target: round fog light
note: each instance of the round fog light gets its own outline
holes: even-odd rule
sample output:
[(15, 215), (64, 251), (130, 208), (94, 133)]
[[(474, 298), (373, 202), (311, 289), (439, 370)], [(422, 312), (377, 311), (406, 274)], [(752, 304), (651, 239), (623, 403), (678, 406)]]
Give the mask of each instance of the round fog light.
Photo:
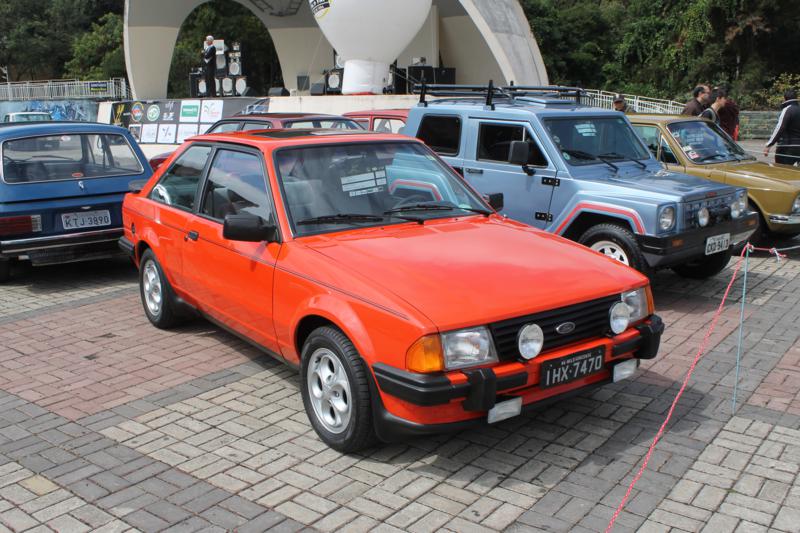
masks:
[(625, 331), (629, 327), (631, 312), (630, 308), (625, 302), (617, 302), (610, 310), (610, 325), (611, 331), (615, 334), (619, 334)]
[(703, 207), (698, 211), (697, 216), (698, 222), (701, 227), (705, 227), (709, 224), (710, 220), (710, 214), (707, 208)]
[(518, 335), (518, 345), (520, 353), (522, 357), (529, 360), (535, 358), (542, 351), (544, 340), (544, 335), (541, 327), (536, 324), (528, 324), (521, 329)]

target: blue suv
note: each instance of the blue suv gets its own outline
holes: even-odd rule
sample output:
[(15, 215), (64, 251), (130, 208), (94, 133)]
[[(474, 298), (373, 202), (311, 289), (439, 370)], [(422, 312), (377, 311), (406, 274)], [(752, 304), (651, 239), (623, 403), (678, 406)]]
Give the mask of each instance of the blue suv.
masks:
[(114, 126), (90, 123), (41, 123), (0, 125), (0, 150), (3, 156), (0, 171), (0, 283), (10, 277), (12, 260), (29, 260), (34, 266), (87, 260), (107, 257), (120, 252), (117, 242), (122, 235), (121, 204), (132, 180), (147, 180), (152, 174), (142, 151), (127, 130)]
[[(423, 140), (482, 194), (504, 193), (503, 213), (511, 218), (572, 239), (647, 274), (668, 266), (685, 277), (707, 278), (726, 268), (734, 247), (746, 241), (756, 228), (758, 215), (748, 211), (746, 190), (667, 170), (651, 154), (622, 113), (582, 106), (580, 89), (553, 87), (497, 87), (490, 86), (426, 86), (421, 88), (420, 104), (409, 111), (408, 122), (402, 132)], [(430, 101), (427, 96), (449, 97)]]

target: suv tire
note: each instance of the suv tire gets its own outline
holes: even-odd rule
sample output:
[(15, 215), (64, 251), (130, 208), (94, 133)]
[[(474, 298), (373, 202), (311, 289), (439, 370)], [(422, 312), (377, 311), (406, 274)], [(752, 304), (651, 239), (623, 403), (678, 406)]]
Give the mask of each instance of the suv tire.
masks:
[(634, 234), (629, 230), (621, 225), (610, 223), (603, 223), (589, 228), (580, 238), (578, 242), (590, 248), (631, 267), (648, 276), (652, 274), (651, 270), (636, 241)]
[(153, 325), (161, 329), (167, 329), (178, 325), (183, 319), (174, 293), (154, 253), (148, 249), (143, 254), (140, 261), (139, 276), (140, 294), (146, 316)]
[(705, 279), (714, 276), (724, 270), (730, 261), (732, 254), (731, 250), (718, 253), (691, 261), (681, 265), (672, 266), (672, 270), (679, 275), (686, 278), (695, 279)]
[(307, 415), (315, 431), (328, 446), (343, 453), (353, 453), (377, 443), (372, 414), (368, 367), (350, 340), (338, 329), (325, 325), (313, 331), (305, 341), (302, 351), (301, 376), (301, 390), (303, 402)]
[(11, 261), (6, 259), (0, 259), (0, 283), (6, 282), (10, 279), (11, 275)]

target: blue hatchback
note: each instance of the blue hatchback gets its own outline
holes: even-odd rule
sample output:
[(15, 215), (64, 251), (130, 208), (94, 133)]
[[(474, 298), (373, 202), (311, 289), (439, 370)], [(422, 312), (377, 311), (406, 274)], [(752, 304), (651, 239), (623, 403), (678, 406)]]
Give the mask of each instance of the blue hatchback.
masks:
[(152, 173), (141, 150), (127, 130), (114, 126), (91, 123), (51, 123), (0, 125), (0, 150), (2, 154), (2, 165), (0, 173), (0, 282), (9, 279), (12, 260), (29, 260), (34, 266), (70, 262), (109, 257), (118, 252), (117, 242), (122, 233), (121, 204), (132, 180), (147, 180)]

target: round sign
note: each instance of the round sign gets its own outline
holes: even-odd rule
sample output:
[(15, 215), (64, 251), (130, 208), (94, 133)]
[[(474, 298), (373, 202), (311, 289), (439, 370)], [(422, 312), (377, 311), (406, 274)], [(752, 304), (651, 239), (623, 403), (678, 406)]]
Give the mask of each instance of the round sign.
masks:
[(135, 102), (131, 108), (131, 118), (136, 122), (140, 122), (144, 115), (144, 108), (143, 104), (139, 102)]
[(312, 12), (317, 19), (323, 18), (329, 11), (331, 7), (332, 0), (309, 0), (310, 7)]
[(160, 107), (156, 104), (152, 104), (154, 105), (149, 106), (147, 110), (147, 119), (151, 122), (155, 122), (159, 120), (160, 114)]

